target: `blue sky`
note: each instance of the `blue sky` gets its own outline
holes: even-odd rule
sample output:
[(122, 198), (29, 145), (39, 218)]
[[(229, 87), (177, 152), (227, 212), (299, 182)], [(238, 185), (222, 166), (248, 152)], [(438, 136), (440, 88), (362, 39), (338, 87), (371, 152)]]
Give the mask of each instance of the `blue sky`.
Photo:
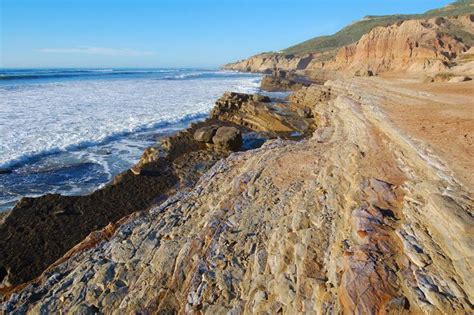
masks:
[(367, 15), (402, 13), (418, 13), (448, 4), (450, 0), (321, 0), (153, 0), (0, 0), (1, 5), (0, 36), (0, 67), (216, 67), (222, 64), (244, 58), (263, 51), (278, 50), (319, 35), (334, 33), (352, 21)]

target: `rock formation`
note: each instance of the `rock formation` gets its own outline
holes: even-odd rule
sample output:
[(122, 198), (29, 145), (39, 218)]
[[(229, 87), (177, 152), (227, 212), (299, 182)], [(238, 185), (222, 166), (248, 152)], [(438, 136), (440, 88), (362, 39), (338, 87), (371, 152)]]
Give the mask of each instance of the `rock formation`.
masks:
[[(107, 187), (83, 199), (58, 196), (25, 199), (10, 213), (0, 217), (0, 243), (1, 309), (6, 313), (202, 314), (465, 314), (474, 313), (474, 180), (472, 176), (474, 149), (474, 82), (466, 79), (472, 77), (474, 54), (468, 43), (474, 31), (472, 14), (454, 17), (411, 20), (373, 29), (357, 41), (336, 51), (303, 55), (263, 54), (226, 66), (231, 69), (272, 74), (262, 83), (269, 89), (295, 90), (284, 100), (275, 100), (266, 96), (227, 92), (217, 101), (210, 118), (161, 141), (158, 146), (147, 149), (133, 170), (120, 175)], [(295, 78), (303, 74), (335, 79), (324, 82), (299, 84)], [(60, 238), (78, 223), (82, 224), (66, 241)], [(94, 221), (94, 210), (101, 216)], [(46, 250), (38, 253), (33, 246)]]
[[(267, 96), (232, 93), (227, 93), (218, 101), (213, 113), (214, 117), (193, 125), (189, 128), (172, 136), (163, 138), (158, 146), (147, 148), (139, 162), (132, 169), (117, 176), (109, 185), (86, 196), (75, 196), (47, 195), (36, 198), (23, 198), (10, 213), (1, 217), (0, 228), (0, 287), (22, 284), (38, 276), (50, 265), (60, 258), (69, 250), (84, 239), (90, 232), (101, 229), (134, 212), (141, 211), (158, 204), (175, 192), (177, 187), (192, 186), (206, 170), (221, 158), (227, 156), (230, 150), (241, 150), (243, 133), (246, 150), (262, 144), (265, 139), (277, 137), (290, 137), (293, 132), (309, 136), (314, 127), (314, 119), (299, 120), (296, 111), (286, 106), (276, 113), (277, 104), (273, 105)], [(251, 137), (256, 134), (260, 140), (255, 142)]]
[(462, 38), (456, 35), (474, 34), (474, 15), (464, 15), (451, 17), (401, 21), (397, 23), (386, 27), (382, 26), (374, 28), (355, 43), (345, 46), (336, 51), (322, 54), (317, 52), (301, 55), (261, 54), (239, 62), (225, 65), (224, 68), (234, 70), (269, 73), (275, 69), (279, 69), (312, 75), (330, 77), (343, 73), (350, 74), (374, 74), (388, 72), (396, 72), (411, 73), (448, 71), (450, 68), (463, 63), (462, 55), (468, 51), (472, 42), (472, 35), (467, 35)]
[[(422, 71), (437, 72), (447, 70), (456, 57), (470, 48), (454, 36), (442, 32), (443, 26), (449, 23), (457, 23), (461, 27), (465, 25), (456, 18), (447, 19), (438, 18), (429, 20), (410, 20), (386, 27), (377, 27), (361, 38), (357, 43), (344, 47), (338, 52), (333, 64), (327, 66), (338, 70), (355, 71), (372, 71), (376, 73), (393, 71), (406, 72), (418, 72)], [(470, 28), (474, 22), (470, 21), (465, 26)]]
[(474, 296), (472, 273), (473, 234), (472, 195), (448, 170), (447, 166), (429, 153), (424, 145), (401, 132), (377, 106), (385, 98), (411, 97), (408, 91), (398, 90), (402, 94), (378, 92), (379, 86), (360, 78), (329, 82), (323, 87), (305, 89), (307, 93), (328, 95), (310, 108), (321, 120), (311, 138), (302, 141), (278, 140), (267, 141), (260, 149), (233, 154), (217, 163), (201, 177), (196, 185), (180, 191), (149, 211), (138, 213), (124, 220), (110, 236), (105, 232), (92, 248), (75, 251), (31, 283), (5, 293), (3, 308), (8, 312), (54, 313), (58, 312), (149, 313), (286, 313), (343, 313), (347, 314), (404, 313), (471, 313)]
[(254, 130), (262, 131), (281, 135), (285, 134), (290, 135), (294, 130), (299, 130), (305, 132), (311, 132), (314, 127), (314, 120), (302, 120), (290, 114), (296, 114), (296, 106), (294, 109), (290, 108), (298, 105), (296, 103), (289, 106), (286, 104), (269, 104), (270, 99), (267, 97), (237, 93), (226, 93), (217, 101), (215, 106), (211, 113), (212, 118), (225, 121), (229, 121)]
[(299, 70), (303, 70), (307, 68), (309, 64), (313, 59), (312, 55), (299, 56), (290, 54), (291, 55), (284, 55), (269, 53), (263, 53), (244, 60), (222, 66), (226, 69), (248, 72), (257, 72), (271, 74), (275, 69), (292, 71)]
[(238, 128), (232, 127), (228, 127), (224, 126), (218, 128), (215, 134), (212, 139), (213, 144), (218, 148), (236, 151), (242, 146), (242, 138), (241, 133)]

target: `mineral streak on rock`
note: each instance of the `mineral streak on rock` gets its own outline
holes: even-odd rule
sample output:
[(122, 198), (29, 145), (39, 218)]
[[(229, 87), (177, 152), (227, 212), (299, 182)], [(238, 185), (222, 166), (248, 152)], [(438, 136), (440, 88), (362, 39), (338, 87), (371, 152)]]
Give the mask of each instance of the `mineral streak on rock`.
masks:
[[(382, 94), (363, 78), (327, 82), (324, 86), (309, 87), (299, 93), (297, 99), (319, 117), (318, 127), (310, 138), (301, 141), (271, 140), (258, 149), (234, 153), (218, 162), (203, 174), (195, 186), (181, 190), (156, 207), (124, 220), (112, 236), (73, 254), (49, 269), (33, 282), (4, 296), (3, 309), (7, 312), (54, 313), (58, 312), (251, 314), (258, 313), (358, 314), (413, 313), (472, 313), (473, 293), (472, 278), (473, 226), (471, 193), (454, 178), (443, 163), (436, 163), (423, 144), (412, 139), (395, 127), (378, 105), (383, 97), (397, 99), (400, 95)], [(255, 105), (245, 95), (226, 95), (219, 107), (231, 112)], [(318, 103), (306, 98), (305, 93), (319, 96)], [(235, 98), (246, 99), (236, 109)]]

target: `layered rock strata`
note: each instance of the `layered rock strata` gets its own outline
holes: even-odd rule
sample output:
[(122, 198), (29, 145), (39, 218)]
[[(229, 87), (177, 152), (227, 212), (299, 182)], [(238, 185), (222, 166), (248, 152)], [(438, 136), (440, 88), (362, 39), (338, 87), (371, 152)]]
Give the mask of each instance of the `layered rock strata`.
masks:
[(472, 273), (473, 234), (472, 195), (448, 172), (445, 164), (427, 152), (423, 143), (415, 141), (395, 127), (378, 106), (380, 99), (361, 81), (329, 81), (324, 88), (306, 89), (306, 93), (332, 94), (310, 108), (319, 118), (319, 126), (310, 138), (299, 142), (280, 140), (267, 141), (260, 149), (235, 153), (217, 163), (192, 187), (182, 190), (148, 212), (139, 213), (125, 220), (112, 236), (107, 236), (90, 249), (77, 251), (66, 260), (51, 268), (32, 283), (5, 295), (2, 307), (8, 312), (26, 312), (181, 313), (330, 313), (360, 314), (405, 313), (471, 313), (474, 296)]
[(253, 97), (244, 94), (236, 93), (226, 93), (218, 100), (211, 114), (212, 118), (226, 121), (230, 121), (242, 126), (255, 130), (262, 131), (274, 136), (289, 137), (296, 131), (309, 135), (314, 129), (318, 119), (302, 119), (295, 113), (299, 105), (293, 102), (287, 103), (270, 103), (270, 99), (263, 96)]
[[(311, 75), (331, 77), (337, 76), (342, 73), (364, 75), (392, 72), (415, 73), (435, 73), (441, 71), (462, 71), (454, 67), (467, 63), (472, 64), (472, 60), (466, 60), (465, 54), (471, 48), (474, 31), (474, 15), (465, 15), (442, 18), (436, 18), (421, 20), (407, 20), (385, 27), (377, 27), (373, 29), (356, 42), (341, 48), (329, 54), (322, 55), (317, 53), (302, 55), (260, 54), (245, 60), (223, 66), (224, 68), (234, 70), (269, 73), (278, 69)], [(463, 71), (468, 70), (472, 72), (472, 67), (464, 66)]]
[[(219, 103), (213, 113), (215, 117), (193, 125), (189, 128), (170, 137), (163, 138), (159, 146), (147, 148), (139, 163), (130, 170), (119, 175), (108, 185), (87, 196), (75, 196), (47, 195), (37, 198), (23, 198), (11, 212), (1, 218), (0, 231), (0, 288), (23, 283), (36, 277), (94, 230), (98, 230), (134, 212), (144, 210), (163, 201), (180, 187), (194, 185), (201, 175), (221, 158), (227, 156), (231, 150), (248, 149), (261, 145), (265, 138), (279, 137), (289, 137), (294, 132), (304, 134), (313, 121), (312, 118), (297, 124), (284, 123), (285, 120), (295, 121), (297, 117), (296, 112), (284, 106), (280, 114), (273, 114), (272, 104), (267, 96), (229, 93), (232, 97), (232, 110)], [(209, 145), (194, 138), (196, 130), (214, 126), (223, 128), (223, 132), (217, 137), (213, 134), (215, 145)], [(250, 99), (255, 109), (240, 113), (241, 108), (248, 108)], [(255, 136), (259, 131), (271, 131), (264, 134)], [(245, 145), (241, 149), (243, 133)]]

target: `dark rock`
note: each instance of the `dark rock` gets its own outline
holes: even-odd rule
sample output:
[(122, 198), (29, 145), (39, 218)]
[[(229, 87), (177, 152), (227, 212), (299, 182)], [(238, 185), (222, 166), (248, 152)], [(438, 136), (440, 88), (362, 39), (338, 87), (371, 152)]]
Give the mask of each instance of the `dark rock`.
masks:
[(266, 103), (271, 102), (271, 99), (267, 96), (256, 94), (253, 95), (253, 100), (257, 102), (261, 102)]
[(36, 198), (22, 198), (6, 216), (0, 215), (0, 267), (8, 271), (8, 284), (15, 285), (29, 281), (38, 276), (49, 266), (64, 255), (69, 250), (84, 239), (91, 232), (105, 227), (111, 222), (115, 222), (134, 212), (145, 210), (152, 205), (164, 201), (156, 197), (170, 195), (178, 182), (192, 186), (206, 170), (229, 152), (225, 151), (215, 151), (206, 147), (193, 139), (194, 131), (205, 126), (231, 124), (210, 119), (167, 138), (167, 149), (163, 151), (153, 148), (146, 150), (139, 164), (130, 171), (119, 174), (110, 184), (86, 196), (63, 196), (56, 194), (49, 194)]
[(200, 128), (194, 132), (194, 139), (197, 141), (207, 143), (212, 143), (212, 139), (216, 133), (216, 132), (219, 127), (220, 126), (208, 126)]
[(33, 279), (41, 274), (44, 270), (87, 236), (92, 231), (103, 228), (111, 222), (115, 222), (131, 213), (148, 208), (159, 194), (165, 194), (177, 184), (178, 179), (168, 160), (160, 158), (156, 161), (148, 164), (149, 168), (160, 170), (161, 176), (136, 176), (128, 171), (120, 175), (120, 179), (86, 196), (62, 196), (58, 194), (49, 194), (36, 198), (24, 198), (19, 201), (0, 225), (0, 267), (8, 270), (8, 280), (11, 285), (16, 285)]
[(303, 78), (292, 77), (288, 75), (284, 77), (274, 76), (264, 76), (261, 82), (261, 89), (268, 91), (295, 91), (300, 89), (303, 87), (308, 86), (312, 83), (310, 81), (302, 79)]
[(0, 174), (9, 174), (13, 172), (13, 170), (8, 168), (0, 168)]
[(242, 136), (240, 130), (234, 127), (220, 127), (213, 138), (213, 142), (217, 147), (229, 150), (237, 151), (242, 145)]
[(272, 73), (274, 77), (282, 78), (286, 78), (289, 74), (288, 71), (279, 69), (279, 70), (272, 71), (274, 72)]

